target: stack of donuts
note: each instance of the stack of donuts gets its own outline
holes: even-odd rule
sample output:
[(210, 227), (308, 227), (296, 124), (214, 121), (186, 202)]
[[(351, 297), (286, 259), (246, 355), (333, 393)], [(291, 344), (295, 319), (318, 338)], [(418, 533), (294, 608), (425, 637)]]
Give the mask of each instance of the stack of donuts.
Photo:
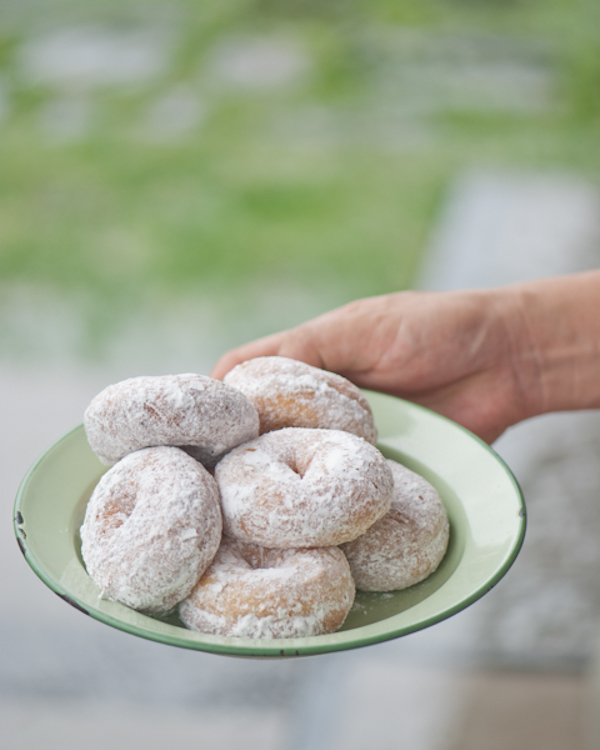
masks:
[(147, 613), (161, 614), (178, 607), (180, 619), (189, 628), (216, 635), (255, 638), (301, 637), (333, 632), (342, 625), (354, 601), (356, 588), (367, 591), (395, 591), (422, 581), (436, 569), (445, 554), (449, 531), (448, 518), (436, 490), (421, 477), (383, 456), (375, 446), (377, 435), (370, 406), (361, 391), (343, 377), (282, 357), (261, 357), (238, 365), (221, 381), (194, 374), (132, 378), (110, 386), (93, 399), (85, 413), (84, 424), (89, 444), (104, 464), (112, 465), (96, 486), (89, 501), (81, 531), (83, 561), (102, 596)]

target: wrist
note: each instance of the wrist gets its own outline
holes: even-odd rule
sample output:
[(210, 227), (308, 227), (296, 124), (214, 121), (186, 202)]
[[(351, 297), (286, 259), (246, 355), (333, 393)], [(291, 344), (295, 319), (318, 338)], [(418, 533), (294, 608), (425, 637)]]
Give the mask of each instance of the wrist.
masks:
[(600, 272), (593, 271), (586, 273), (506, 287), (503, 291), (507, 329), (511, 342), (511, 353), (515, 374), (524, 395), (524, 418), (547, 412), (600, 407)]

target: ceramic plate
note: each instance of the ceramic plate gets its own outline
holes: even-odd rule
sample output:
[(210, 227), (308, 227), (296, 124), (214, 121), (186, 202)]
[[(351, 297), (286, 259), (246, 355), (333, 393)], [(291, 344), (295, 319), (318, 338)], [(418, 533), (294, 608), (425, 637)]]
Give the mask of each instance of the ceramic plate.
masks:
[(520, 489), (506, 465), (485, 443), (454, 423), (422, 407), (388, 396), (367, 392), (380, 434), (379, 446), (383, 453), (424, 476), (439, 492), (449, 514), (451, 529), (449, 549), (439, 569), (427, 580), (404, 591), (389, 593), (360, 593), (342, 629), (334, 634), (293, 639), (256, 640), (210, 636), (185, 629), (175, 616), (161, 619), (144, 615), (118, 603), (98, 599), (98, 589), (88, 576), (81, 561), (79, 530), (90, 493), (105, 469), (88, 446), (82, 425), (53, 445), (32, 467), (20, 486), (15, 505), (15, 532), (27, 562), (44, 583), (74, 607), (107, 624), (133, 634), (180, 647), (245, 657), (285, 657), (324, 653), (363, 646), (409, 634), (440, 621), (460, 611), (486, 593), (505, 574), (518, 554), (525, 533), (525, 509)]

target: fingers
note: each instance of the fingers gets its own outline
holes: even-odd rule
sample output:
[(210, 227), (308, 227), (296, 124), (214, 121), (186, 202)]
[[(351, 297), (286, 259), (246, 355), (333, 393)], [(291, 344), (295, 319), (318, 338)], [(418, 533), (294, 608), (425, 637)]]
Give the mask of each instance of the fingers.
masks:
[(261, 356), (271, 356), (279, 354), (282, 339), (286, 336), (287, 332), (285, 331), (262, 338), (236, 348), (228, 352), (219, 359), (215, 365), (211, 373), (211, 377), (218, 379), (222, 379), (233, 367), (240, 363), (253, 358)]
[(340, 374), (361, 387), (409, 399), (428, 407), (462, 424), (488, 442), (493, 441), (510, 425), (521, 419), (526, 411), (507, 342), (505, 321), (492, 294), (468, 291), (441, 293), (403, 292), (358, 300), (326, 313), (295, 328), (260, 339), (230, 351), (219, 360), (213, 370), (212, 377), (221, 378), (238, 363), (260, 356), (283, 356)]
[(321, 319), (316, 320), (300, 326), (287, 332), (282, 339), (278, 353), (281, 356), (302, 361), (313, 366), (326, 369), (332, 369), (327, 367), (325, 359), (322, 354), (318, 335), (320, 328), (314, 323)]
[(232, 350), (221, 357), (214, 367), (211, 376), (215, 378), (221, 379), (236, 365), (253, 358), (263, 356), (281, 356), (302, 361), (320, 368), (324, 367), (324, 361), (320, 354), (310, 324), (306, 324), (297, 328), (271, 335), (249, 343)]
[(277, 355), (299, 360), (314, 366), (343, 374), (351, 380), (372, 369), (386, 347), (381, 339), (382, 328), (388, 329), (389, 325), (381, 325), (386, 318), (387, 298), (383, 297), (357, 301), (331, 311), (295, 328), (260, 339), (230, 351), (219, 360), (213, 369), (212, 376), (220, 379), (237, 364), (255, 357)]

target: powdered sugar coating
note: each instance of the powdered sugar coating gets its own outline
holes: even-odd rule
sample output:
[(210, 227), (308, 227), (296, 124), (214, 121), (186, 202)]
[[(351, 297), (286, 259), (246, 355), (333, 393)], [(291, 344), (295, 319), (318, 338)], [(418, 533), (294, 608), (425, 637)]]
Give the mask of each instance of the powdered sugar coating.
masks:
[(326, 547), (355, 539), (390, 509), (393, 484), (391, 470), (380, 452), (363, 439), (345, 431), (301, 428), (286, 428), (268, 433), (233, 450), (217, 465), (215, 475), (220, 488), (225, 532), (229, 536), (271, 548)]
[(388, 459), (394, 478), (394, 488), (391, 510), (358, 538), (341, 546), (348, 559), (357, 588), (364, 591), (384, 591), (401, 590), (422, 581), (435, 571), (446, 553), (449, 536), (449, 523), (447, 514), (437, 491), (422, 477), (396, 462)]
[(344, 430), (364, 438), (374, 445), (377, 440), (377, 432), (369, 403), (359, 389), (344, 377), (286, 357), (273, 356), (256, 358), (237, 365), (224, 377), (224, 382), (242, 391), (256, 407), (260, 417), (260, 432), (263, 433), (288, 427), (322, 428)]
[(84, 424), (89, 444), (102, 462), (109, 465), (131, 452), (150, 446), (167, 445), (180, 447), (211, 468), (222, 455), (236, 446), (258, 435), (259, 421), (255, 407), (240, 391), (210, 377), (193, 374), (145, 376), (128, 379), (107, 387), (92, 400), (84, 415)]
[(152, 447), (129, 454), (105, 473), (92, 493), (81, 529), (82, 555), (89, 575), (100, 588), (102, 597), (118, 601), (135, 609), (153, 613), (167, 612), (188, 595), (215, 555), (220, 543), (222, 527), (218, 487), (213, 477), (201, 464), (180, 449), (172, 447)]
[(212, 564), (187, 599), (179, 605), (179, 615), (188, 628), (217, 635), (267, 639), (311, 636), (333, 632), (341, 626), (353, 603), (355, 588), (348, 564), (342, 552), (336, 547), (305, 550), (269, 550), (253, 545), (239, 543), (225, 538)]

